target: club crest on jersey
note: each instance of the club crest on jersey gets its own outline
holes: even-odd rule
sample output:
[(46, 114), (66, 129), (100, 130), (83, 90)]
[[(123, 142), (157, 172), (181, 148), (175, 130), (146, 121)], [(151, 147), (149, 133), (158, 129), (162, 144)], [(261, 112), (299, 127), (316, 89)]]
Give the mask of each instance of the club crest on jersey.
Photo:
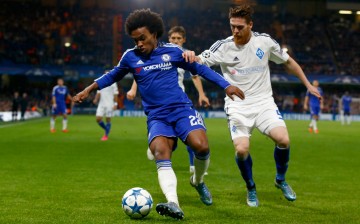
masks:
[(163, 54), (161, 57), (164, 62), (166, 62), (170, 61), (171, 58), (170, 55), (166, 54)]
[(264, 52), (259, 48), (258, 47), (256, 54), (260, 59), (262, 59), (264, 55)]
[(234, 134), (237, 130), (237, 128), (234, 124), (231, 129), (233, 133), (234, 131)]

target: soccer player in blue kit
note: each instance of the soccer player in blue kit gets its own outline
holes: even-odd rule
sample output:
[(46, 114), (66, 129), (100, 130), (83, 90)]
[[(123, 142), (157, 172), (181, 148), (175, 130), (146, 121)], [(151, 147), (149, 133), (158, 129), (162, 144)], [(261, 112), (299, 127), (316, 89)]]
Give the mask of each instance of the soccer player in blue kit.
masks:
[(194, 108), (191, 101), (180, 87), (178, 83), (178, 75), (177, 68), (179, 67), (199, 75), (223, 88), (228, 96), (232, 99), (236, 98), (245, 99), (244, 94), (239, 88), (231, 85), (220, 75), (204, 65), (187, 62), (183, 57), (183, 50), (176, 45), (163, 43), (158, 41), (164, 32), (164, 25), (161, 16), (148, 9), (140, 9), (132, 12), (127, 18), (125, 24), (126, 33), (134, 40), (136, 47), (126, 50), (117, 66), (109, 72), (105, 74), (74, 97), (72, 101), (81, 103), (87, 97), (91, 91), (104, 88), (120, 80), (128, 73), (132, 73), (139, 89), (145, 114), (147, 115), (148, 138), (149, 147), (155, 157), (159, 184), (168, 202), (157, 204), (156, 211), (161, 215), (169, 216), (175, 219), (183, 219), (184, 214), (179, 205), (177, 193), (177, 178), (172, 168), (171, 157), (172, 151), (177, 147), (177, 137), (194, 150), (195, 158), (195, 171), (190, 179), (190, 183), (199, 193), (201, 201), (207, 205), (212, 205), (212, 195), (203, 181), (204, 175), (208, 168), (210, 154), (205, 125), (201, 116)]
[[(319, 120), (319, 115), (321, 111), (323, 108), (323, 100), (319, 100), (319, 98), (308, 91), (307, 90), (304, 102), (304, 109), (305, 111), (309, 109), (311, 114), (311, 121), (308, 129), (310, 133), (314, 133), (318, 134), (319, 132), (317, 125), (317, 121)], [(317, 80), (313, 80), (312, 85), (317, 88), (319, 93), (323, 96), (323, 92), (321, 88), (320, 86), (319, 88), (319, 83)]]
[(50, 122), (50, 130), (51, 134), (56, 132), (55, 127), (55, 122), (57, 115), (63, 115), (62, 130), (64, 133), (68, 132), (67, 126), (68, 120), (67, 122), (66, 102), (66, 98), (72, 98), (70, 94), (69, 93), (68, 89), (64, 84), (64, 82), (62, 78), (58, 78), (60, 79), (57, 79), (57, 84), (54, 88), (53, 86), (52, 95), (52, 116)]

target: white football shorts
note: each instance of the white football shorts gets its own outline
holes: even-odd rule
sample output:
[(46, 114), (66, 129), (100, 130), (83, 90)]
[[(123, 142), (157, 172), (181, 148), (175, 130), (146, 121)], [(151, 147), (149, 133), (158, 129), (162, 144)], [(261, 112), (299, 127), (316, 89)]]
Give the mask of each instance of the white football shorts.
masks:
[(286, 127), (286, 125), (281, 114), (278, 109), (277, 105), (276, 105), (273, 100), (261, 104), (245, 105), (237, 106), (233, 104), (225, 107), (225, 111), (227, 115), (228, 121), (228, 127), (231, 134), (232, 140), (239, 137), (250, 137), (254, 128), (257, 128), (262, 134), (269, 135), (270, 130), (276, 127)]
[(113, 106), (98, 106), (96, 112), (96, 116), (99, 117), (113, 117)]

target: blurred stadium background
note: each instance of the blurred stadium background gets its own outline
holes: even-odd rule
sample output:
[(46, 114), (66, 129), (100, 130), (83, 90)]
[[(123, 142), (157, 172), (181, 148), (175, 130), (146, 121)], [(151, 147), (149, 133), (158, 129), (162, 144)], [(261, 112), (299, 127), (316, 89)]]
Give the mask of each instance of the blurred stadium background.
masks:
[[(28, 99), (26, 118), (33, 116), (48, 116), (50, 105), (51, 91), (58, 77), (62, 77), (73, 95), (108, 69), (116, 65), (124, 50), (133, 47), (133, 42), (124, 34), (124, 20), (132, 10), (139, 8), (150, 8), (163, 16), (167, 31), (173, 25), (183, 25), (187, 31), (187, 41), (185, 47), (194, 51), (198, 54), (207, 49), (217, 40), (231, 35), (227, 15), (229, 7), (245, 1), (237, 0), (98, 0), (0, 0), (0, 121), (7, 121), (14, 92), (27, 93)], [(360, 2), (356, 0), (253, 0), (249, 2), (255, 6), (254, 31), (271, 34), (300, 64), (310, 80), (318, 79), (325, 93), (325, 106), (322, 119), (331, 119), (331, 113), (338, 113), (338, 103), (335, 99), (348, 90), (353, 97), (360, 97)], [(282, 66), (271, 64), (272, 78), (276, 102), (284, 114), (299, 114), (292, 119), (307, 119), (302, 103), (306, 90), (295, 76), (287, 75)], [(142, 116), (140, 96), (133, 101), (127, 101), (125, 95), (132, 82), (132, 76), (128, 76), (119, 83), (119, 115), (129, 115)], [(212, 107), (207, 109), (201, 109), (207, 117), (216, 116), (212, 111), (222, 111), (224, 94), (220, 89), (204, 80), (203, 84), (207, 95), (211, 99)], [(93, 114), (96, 108), (91, 99), (82, 105), (76, 105), (72, 112), (79, 114)], [(196, 102), (196, 91), (188, 77), (185, 81), (188, 95)], [(355, 120), (359, 120), (360, 108), (359, 103), (353, 103), (352, 112)], [(167, 41), (166, 34), (162, 40)]]

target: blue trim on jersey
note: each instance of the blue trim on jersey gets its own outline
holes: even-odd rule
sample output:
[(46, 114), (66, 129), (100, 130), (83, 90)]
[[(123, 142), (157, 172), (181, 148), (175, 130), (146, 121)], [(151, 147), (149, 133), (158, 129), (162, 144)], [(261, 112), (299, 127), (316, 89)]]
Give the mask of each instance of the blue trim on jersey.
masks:
[(215, 52), (216, 52), (221, 45), (225, 43), (233, 42), (233, 38), (229, 39), (221, 40), (219, 40), (214, 43), (210, 48), (209, 50), (214, 53)]

